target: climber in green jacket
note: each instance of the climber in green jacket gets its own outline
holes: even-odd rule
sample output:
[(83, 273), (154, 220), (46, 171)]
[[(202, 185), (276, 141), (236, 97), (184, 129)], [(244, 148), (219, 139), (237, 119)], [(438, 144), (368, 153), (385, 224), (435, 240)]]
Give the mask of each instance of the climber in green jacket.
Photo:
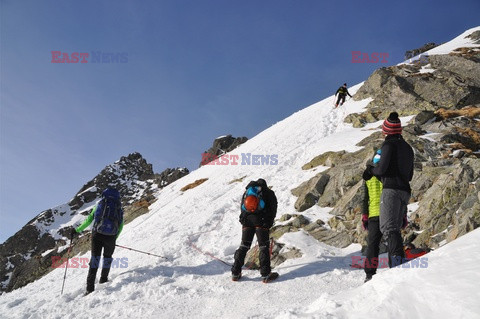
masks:
[(82, 224), (72, 231), (72, 236), (81, 232), (93, 222), (91, 248), (91, 256), (87, 278), (87, 282), (85, 295), (94, 291), (96, 274), (100, 264), (101, 255), (103, 250), (103, 261), (101, 275), (99, 282), (100, 284), (108, 281), (108, 276), (113, 259), (112, 256), (115, 249), (116, 240), (123, 228), (124, 223), (123, 218), (123, 210), (121, 204), (119, 192), (115, 189), (111, 188), (106, 188), (102, 194), (102, 198), (92, 210), (85, 221)]
[[(86, 228), (94, 221), (94, 216), (98, 206), (97, 204), (92, 210), (88, 216), (81, 225), (74, 229), (76, 233), (81, 233)], [(124, 224), (123, 220), (122, 222), (119, 226), (118, 232), (116, 236), (117, 239), (123, 229)]]
[[(364, 268), (366, 275), (365, 282), (369, 281), (376, 272), (378, 265), (379, 248), (382, 235), (379, 222), (380, 210), (380, 202), (383, 186), (380, 180), (376, 177), (372, 175), (368, 169), (366, 169), (363, 174), (363, 178), (365, 182), (365, 197), (363, 202), (362, 217), (362, 225), (363, 229), (368, 231), (366, 257)], [(380, 148), (376, 153), (373, 159), (373, 165), (376, 165), (380, 161), (381, 151)]]

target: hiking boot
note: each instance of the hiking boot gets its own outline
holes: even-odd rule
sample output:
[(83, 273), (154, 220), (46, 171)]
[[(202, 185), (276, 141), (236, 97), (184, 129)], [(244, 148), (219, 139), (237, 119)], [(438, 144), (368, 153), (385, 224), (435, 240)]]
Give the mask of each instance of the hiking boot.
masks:
[(88, 289), (84, 292), (83, 296), (86, 296), (93, 292), (95, 290), (88, 290)]
[(241, 273), (239, 274), (232, 274), (232, 281), (238, 281), (241, 277)]
[(266, 276), (263, 276), (262, 279), (263, 283), (267, 283), (272, 281), (278, 278), (279, 276), (280, 275), (276, 272), (272, 272)]
[(373, 276), (372, 274), (367, 274), (365, 279), (364, 282), (365, 283), (371, 280)]
[(105, 278), (101, 277), (99, 281), (100, 284), (108, 282), (108, 278)]

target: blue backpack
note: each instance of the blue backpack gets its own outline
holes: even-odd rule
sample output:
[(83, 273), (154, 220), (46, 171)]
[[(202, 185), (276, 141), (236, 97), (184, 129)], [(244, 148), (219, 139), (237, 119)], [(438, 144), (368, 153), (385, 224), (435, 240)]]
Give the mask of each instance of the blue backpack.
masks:
[(121, 206), (120, 195), (116, 189), (108, 188), (102, 193), (102, 199), (98, 204), (94, 216), (94, 223), (93, 230), (101, 234), (108, 235), (118, 235), (119, 227), (123, 221), (123, 211)]
[(241, 211), (247, 213), (257, 213), (261, 211), (265, 208), (265, 201), (263, 200), (263, 196), (261, 190), (261, 186), (251, 186), (247, 187), (246, 191), (243, 196), (242, 201), (241, 207)]

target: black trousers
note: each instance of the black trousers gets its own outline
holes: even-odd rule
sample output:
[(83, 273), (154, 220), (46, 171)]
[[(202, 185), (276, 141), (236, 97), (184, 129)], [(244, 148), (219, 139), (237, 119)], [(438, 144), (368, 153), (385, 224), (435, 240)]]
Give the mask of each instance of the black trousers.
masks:
[(337, 105), (341, 102), (342, 105), (345, 101), (346, 97), (346, 95), (339, 94), (338, 97), (336, 104)]
[(378, 260), (380, 245), (382, 234), (380, 231), (380, 226), (379, 217), (373, 217), (368, 219), (368, 234), (367, 239), (366, 260), (364, 270), (367, 275), (375, 275), (378, 267), (379, 260)]
[(100, 261), (103, 248), (103, 262), (102, 266), (101, 279), (107, 280), (111, 265), (112, 261), (112, 256), (115, 249), (116, 236), (110, 236), (97, 233), (92, 233), (91, 250), (91, 257), (87, 279), (87, 291), (94, 291), (94, 287), (97, 271), (100, 266)]
[(231, 270), (233, 275), (237, 275), (241, 273), (242, 266), (244, 265), (246, 255), (251, 246), (253, 238), (256, 234), (259, 247), (259, 251), (260, 271), (262, 277), (267, 276), (271, 271), (270, 263), (269, 240), (269, 229), (265, 228), (257, 227), (242, 227), (242, 241), (240, 246), (235, 253), (234, 258), (235, 258), (234, 263)]
[(405, 262), (405, 253), (403, 249), (403, 240), (400, 231), (393, 231), (386, 234), (387, 238), (389, 265), (390, 268), (400, 265)]

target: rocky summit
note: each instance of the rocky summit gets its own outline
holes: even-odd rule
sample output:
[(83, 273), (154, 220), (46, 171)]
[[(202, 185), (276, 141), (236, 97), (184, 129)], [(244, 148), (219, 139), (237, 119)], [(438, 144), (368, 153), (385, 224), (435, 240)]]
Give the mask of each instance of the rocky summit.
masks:
[[(132, 153), (105, 167), (98, 175), (81, 187), (78, 193), (67, 203), (44, 211), (30, 221), (15, 234), (0, 245), (0, 292), (11, 291), (37, 279), (52, 269), (52, 256), (63, 256), (67, 251), (66, 247), (72, 228), (79, 225), (101, 197), (102, 191), (108, 187), (114, 187), (120, 192), (125, 213), (125, 223), (129, 222), (138, 216), (148, 212), (148, 206), (157, 199), (153, 196), (154, 191), (164, 187), (189, 173), (188, 169), (182, 168), (168, 169), (159, 174), (155, 174), (151, 165), (138, 153)], [(72, 252), (88, 251), (89, 233), (77, 240)]]

